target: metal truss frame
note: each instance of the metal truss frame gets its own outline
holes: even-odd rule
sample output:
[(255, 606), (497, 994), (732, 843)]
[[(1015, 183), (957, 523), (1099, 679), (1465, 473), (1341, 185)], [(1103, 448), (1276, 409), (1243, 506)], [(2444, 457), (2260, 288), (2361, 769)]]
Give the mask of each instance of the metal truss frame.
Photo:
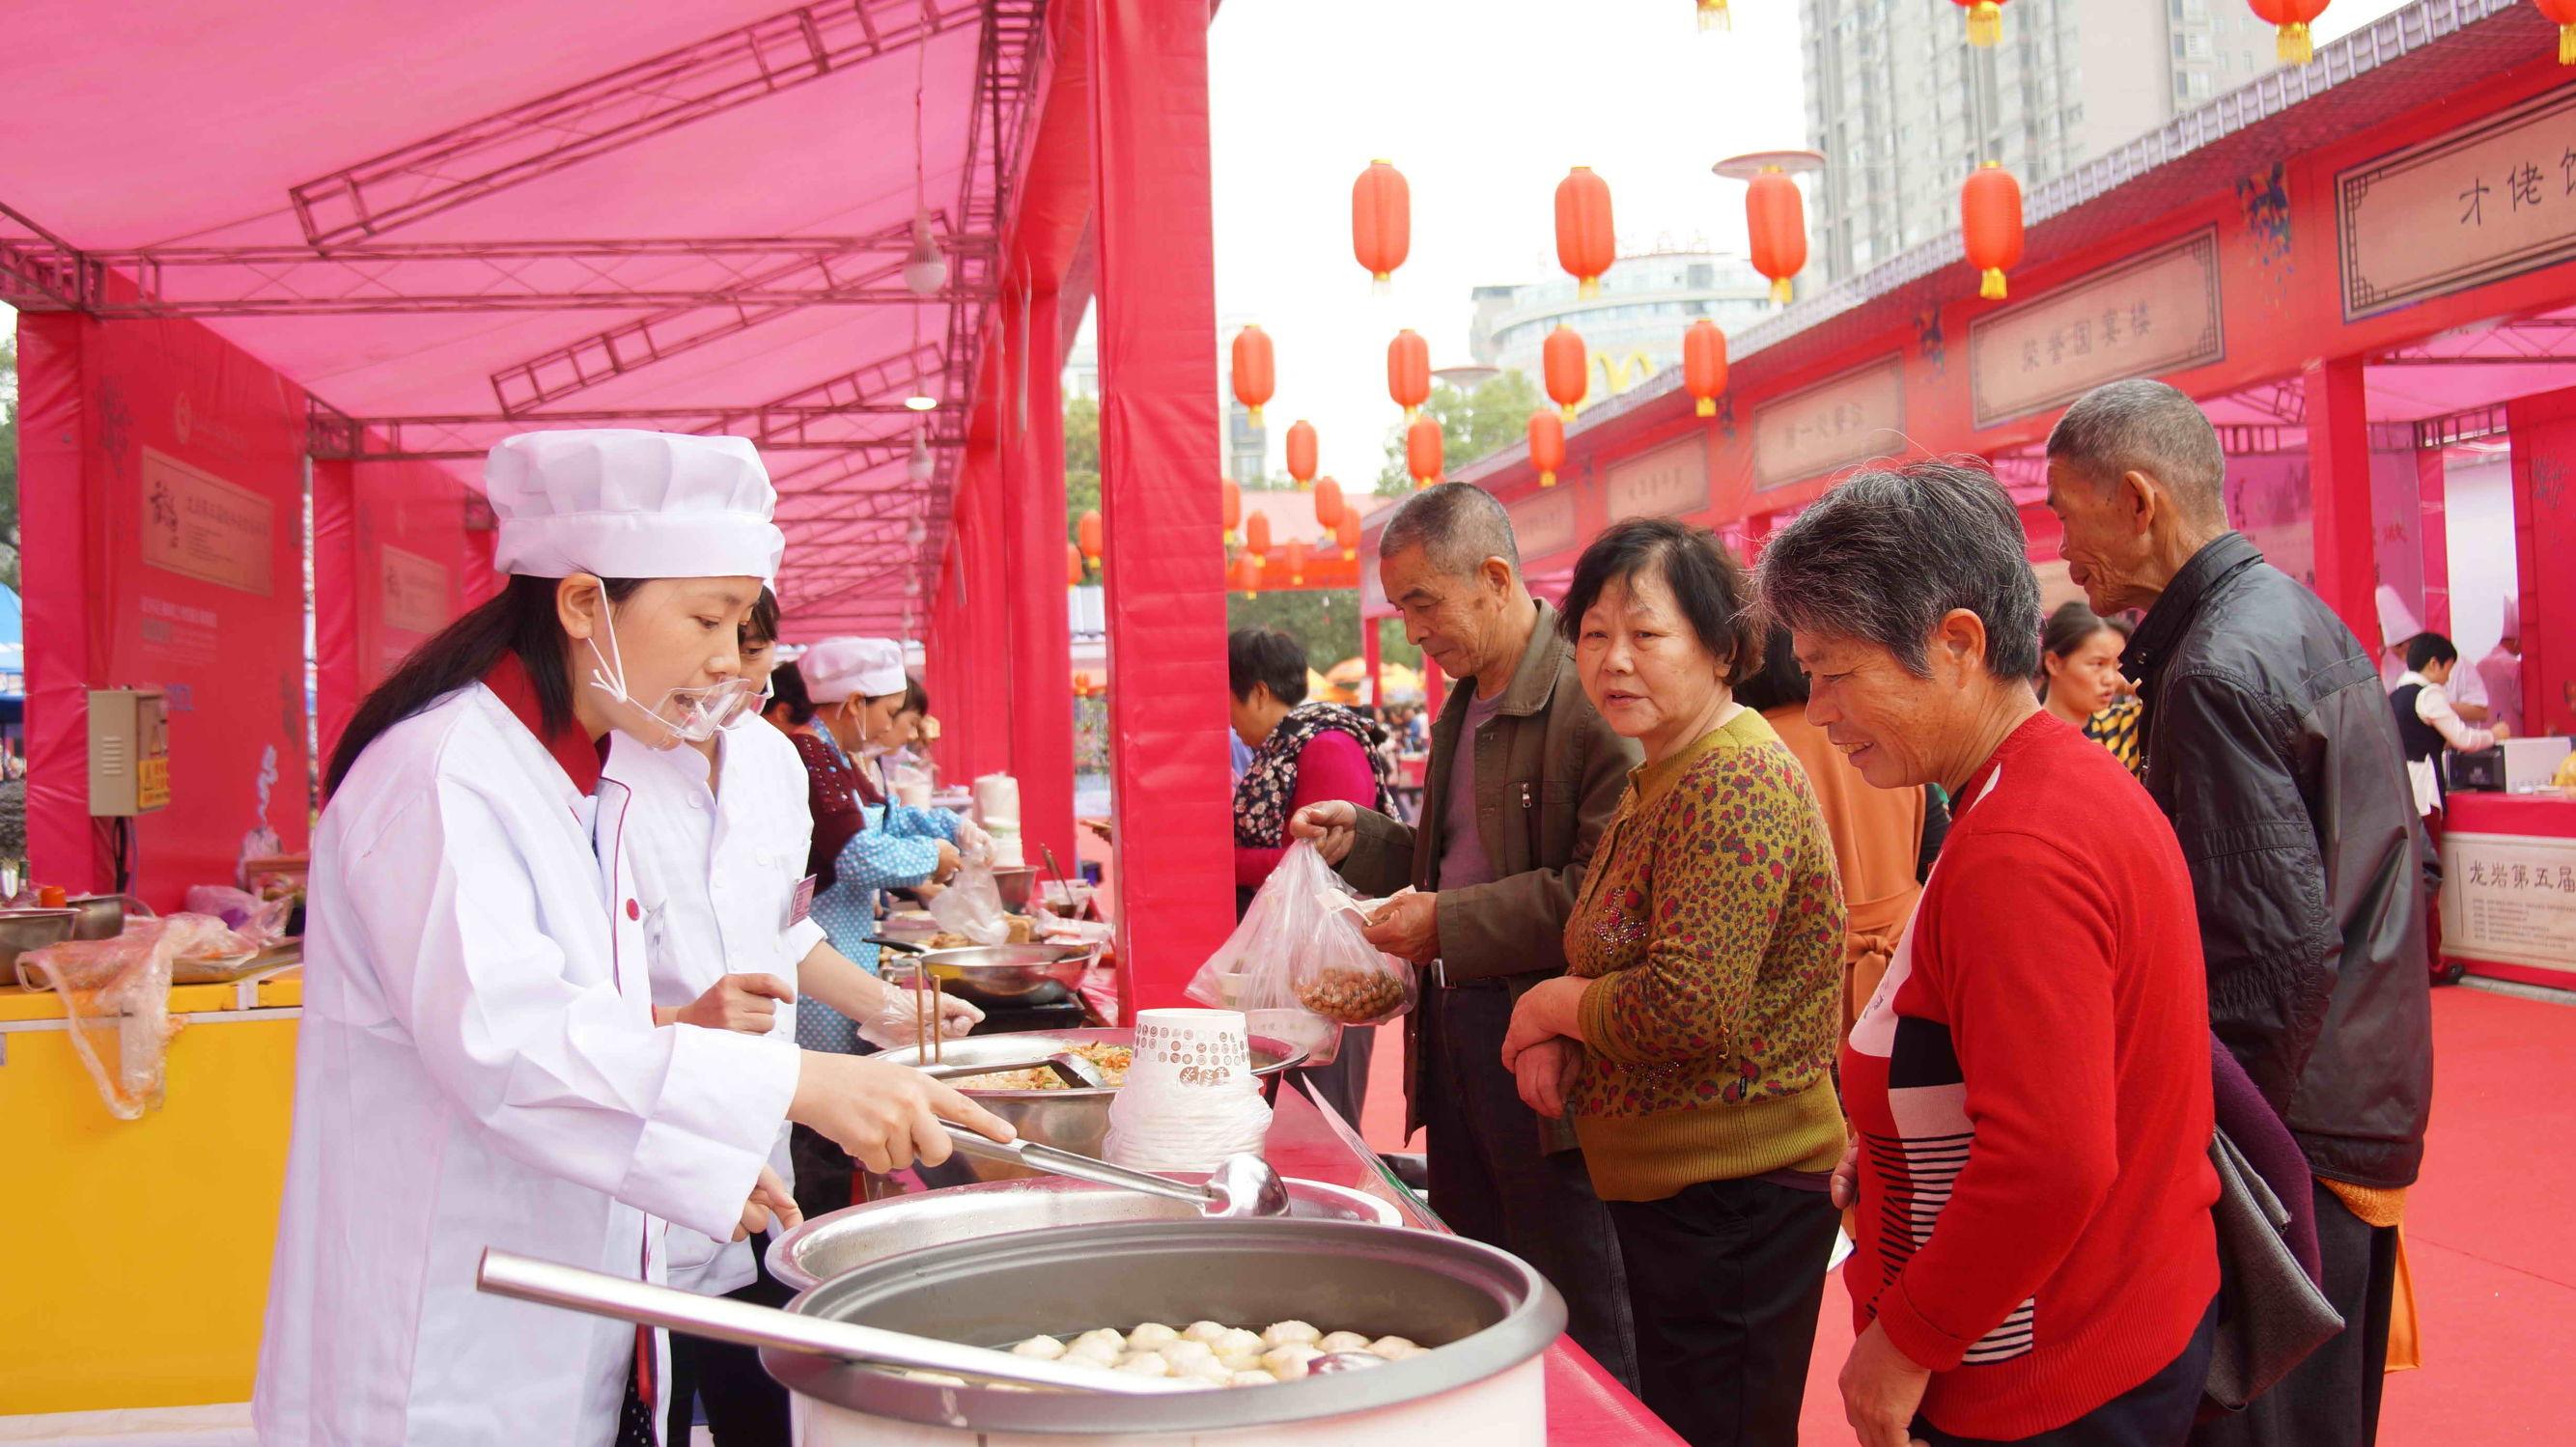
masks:
[(289, 198), (308, 241), (323, 247), (376, 236), (702, 119), (927, 41), (930, 37), (981, 18), (987, 0), (839, 0), (796, 7), (461, 125), (289, 188)]

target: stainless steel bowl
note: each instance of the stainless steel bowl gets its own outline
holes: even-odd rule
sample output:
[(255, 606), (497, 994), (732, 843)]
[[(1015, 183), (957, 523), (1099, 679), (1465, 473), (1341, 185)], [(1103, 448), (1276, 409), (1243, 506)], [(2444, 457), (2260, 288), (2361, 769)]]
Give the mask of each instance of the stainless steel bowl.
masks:
[(1032, 866), (996, 866), (991, 870), (1003, 908), (1013, 914), (1025, 914), (1037, 870)]
[(66, 902), (77, 916), (72, 938), (83, 940), (100, 940), (117, 938), (122, 932), (127, 911), (126, 896), (115, 894), (75, 896)]
[(890, 950), (880, 956), (880, 970), (890, 982), (907, 982), (915, 969), (926, 969), (941, 981), (945, 990), (979, 1006), (1027, 1007), (1059, 1003), (1072, 997), (1088, 966), (1091, 951), (1078, 945), (1007, 944), (933, 950), (916, 956)]
[[(1096, 1158), (1102, 1157), (1115, 1087), (1092, 1089), (966, 1090), (979, 1104), (1010, 1122), (1022, 1137)], [(1121, 1028), (1023, 1032), (976, 1036), (942, 1043), (940, 1054), (943, 1064), (1023, 1060), (1041, 1051), (1085, 1042), (1133, 1046), (1133, 1030)], [(1268, 1084), (1306, 1058), (1302, 1046), (1256, 1033), (1247, 1039), (1256, 1078)], [(1033, 1173), (1019, 1167), (958, 1154), (943, 1171), (954, 1170), (979, 1181), (1030, 1179)], [(918, 1051), (907, 1048), (885, 1052), (876, 1058), (909, 1065), (918, 1062)]]
[[(1063, 1177), (987, 1182), (890, 1197), (811, 1218), (772, 1241), (767, 1258), (769, 1272), (798, 1292), (864, 1265), (907, 1252), (1023, 1231), (1153, 1221), (1187, 1223), (1201, 1218), (1188, 1204)], [(1342, 1220), (1396, 1227), (1404, 1221), (1394, 1204), (1350, 1188), (1293, 1178), (1288, 1180), (1292, 1218)]]
[(1506, 1253), (1463, 1238), (1345, 1222), (1290, 1219), (1065, 1227), (929, 1248), (859, 1266), (797, 1296), (789, 1310), (976, 1345), (1002, 1347), (1038, 1334), (1069, 1335), (1094, 1327), (1211, 1320), (1255, 1327), (1293, 1318), (1336, 1329), (1407, 1336), (1433, 1350), (1375, 1368), (1240, 1390), (1116, 1398), (941, 1385), (863, 1366), (764, 1350), (763, 1365), (782, 1384), (829, 1409), (964, 1431), (1050, 1433), (1129, 1438), (1228, 1430), (1347, 1416), (1477, 1389), (1529, 1363), (1560, 1336), (1567, 1318), (1561, 1298), (1533, 1268)]
[(19, 957), (28, 951), (59, 943), (72, 938), (79, 912), (69, 908), (26, 908), (22, 909), (0, 909), (0, 972), (11, 972), (12, 979)]

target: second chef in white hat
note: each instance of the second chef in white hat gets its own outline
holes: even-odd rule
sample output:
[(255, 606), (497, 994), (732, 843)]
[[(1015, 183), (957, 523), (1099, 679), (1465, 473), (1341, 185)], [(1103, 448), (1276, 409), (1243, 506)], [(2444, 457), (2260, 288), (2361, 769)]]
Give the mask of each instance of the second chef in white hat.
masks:
[(1009, 1126), (919, 1073), (850, 1056), (788, 1051), (746, 1033), (655, 1025), (641, 911), (626, 855), (632, 796), (600, 772), (611, 732), (663, 749), (709, 736), (741, 703), (738, 631), (781, 558), (770, 483), (747, 441), (624, 431), (522, 434), (495, 447), (486, 470), (505, 588), (421, 647), (364, 700), (333, 753), (311, 867), (295, 1109), (253, 1416), (263, 1444), (649, 1441), (665, 1365), (658, 1333), (478, 1294), (475, 1265), (485, 1247), (652, 1280), (663, 1276), (661, 1218), (722, 1239), (794, 1211), (767, 1160), (782, 1119), (808, 1124), (878, 1170), (949, 1154), (941, 1116), (1008, 1139)]

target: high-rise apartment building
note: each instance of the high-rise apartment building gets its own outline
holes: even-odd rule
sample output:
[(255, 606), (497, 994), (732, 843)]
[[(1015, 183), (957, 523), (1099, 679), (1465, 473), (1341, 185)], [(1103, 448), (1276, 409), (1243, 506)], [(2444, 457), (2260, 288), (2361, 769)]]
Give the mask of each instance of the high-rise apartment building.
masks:
[(2239, 0), (2019, 0), (2004, 7), (2002, 41), (1988, 50), (1968, 46), (1960, 9), (1913, 0), (1801, 0), (1809, 138), (1827, 164), (1808, 184), (1812, 245), (1809, 285), (1846, 278), (1958, 226), (1957, 197), (1966, 173), (1985, 160), (2001, 161), (2029, 191), (2275, 66), (2274, 33)]

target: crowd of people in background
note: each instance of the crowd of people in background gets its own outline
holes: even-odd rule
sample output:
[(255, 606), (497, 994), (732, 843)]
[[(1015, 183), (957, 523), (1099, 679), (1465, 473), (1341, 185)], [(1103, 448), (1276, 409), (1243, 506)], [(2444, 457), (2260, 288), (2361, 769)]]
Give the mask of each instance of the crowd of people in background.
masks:
[[(1567, 1297), (1573, 1336), (1693, 1444), (1793, 1442), (1837, 1214), (1857, 1245), (1844, 1270), (1858, 1333), (1838, 1386), (1863, 1444), (2369, 1444), (2400, 1318), (2398, 1224), (2421, 1161), (2431, 1084), (2425, 816), (2409, 772), (2429, 746), (2476, 747), (2443, 698), (2456, 650), (2419, 639), (2406, 696), (2392, 709), (2368, 651), (2322, 603), (2226, 524), (2218, 434), (2182, 392), (2137, 380), (2102, 387), (2073, 406), (2048, 439), (2049, 496), (2079, 599), (2044, 616), (2017, 511), (1983, 466), (1936, 460), (1862, 471), (1773, 535), (1752, 574), (1707, 530), (1657, 519), (1616, 524), (1586, 549), (1561, 609), (1528, 593), (1501, 504), (1474, 487), (1443, 483), (1408, 498), (1384, 529), (1382, 579), (1409, 637), (1457, 685), (1431, 708), (1420, 815), (1400, 820), (1351, 757), (1334, 798), (1291, 789), (1287, 837), (1312, 841), (1363, 895), (1400, 895), (1368, 923), (1371, 942), (1426, 968), (1424, 999), (1408, 1020), (1407, 1123), (1427, 1129), (1431, 1204), (1453, 1227), (1535, 1263)], [(1262, 642), (1238, 636), (1237, 721), (1248, 742), (1299, 706), (1260, 677)], [(1359, 724), (1327, 731), (1351, 755), (1369, 736)]]

